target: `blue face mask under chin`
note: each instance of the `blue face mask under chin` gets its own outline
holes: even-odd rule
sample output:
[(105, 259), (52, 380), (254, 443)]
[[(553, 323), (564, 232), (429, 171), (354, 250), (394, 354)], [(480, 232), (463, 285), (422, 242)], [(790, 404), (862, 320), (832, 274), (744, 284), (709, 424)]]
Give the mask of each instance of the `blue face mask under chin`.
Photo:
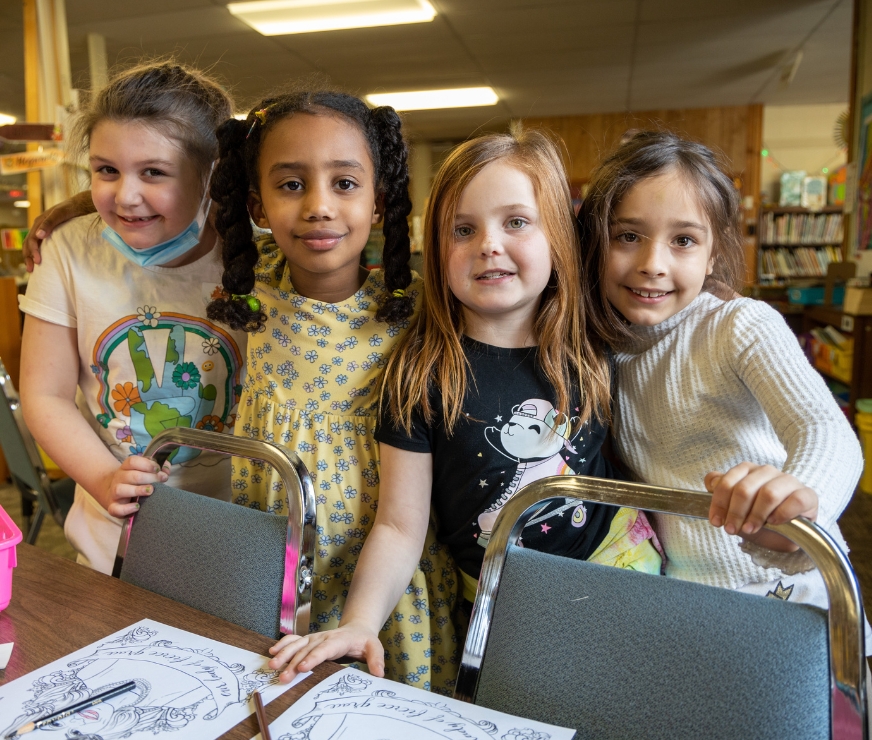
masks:
[(129, 260), (143, 267), (165, 264), (181, 257), (199, 244), (201, 233), (206, 221), (211, 205), (211, 199), (203, 210), (209, 196), (209, 185), (207, 181), (206, 190), (201, 201), (196, 217), (186, 229), (176, 236), (155, 246), (143, 249), (135, 249), (129, 246), (115, 230), (108, 226), (103, 230), (102, 235), (113, 247)]

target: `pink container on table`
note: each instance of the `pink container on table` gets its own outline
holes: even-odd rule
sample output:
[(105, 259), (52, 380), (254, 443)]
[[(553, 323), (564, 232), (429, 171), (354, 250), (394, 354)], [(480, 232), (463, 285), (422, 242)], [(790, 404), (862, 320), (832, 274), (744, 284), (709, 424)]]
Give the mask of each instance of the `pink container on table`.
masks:
[(0, 610), (6, 609), (11, 599), (13, 569), (17, 566), (16, 546), (22, 539), (22, 533), (4, 509), (0, 505)]

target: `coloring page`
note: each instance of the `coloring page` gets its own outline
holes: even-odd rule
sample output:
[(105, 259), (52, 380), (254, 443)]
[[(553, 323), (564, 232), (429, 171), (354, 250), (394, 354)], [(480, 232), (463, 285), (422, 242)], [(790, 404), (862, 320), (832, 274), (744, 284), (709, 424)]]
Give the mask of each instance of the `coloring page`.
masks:
[(351, 738), (355, 740), (438, 740), (442, 738), (456, 740), (569, 740), (575, 736), (575, 731), (509, 715), (437, 695), (406, 685), (380, 678), (349, 668), (333, 674), (313, 688), (270, 725), (270, 733), (275, 740), (335, 740)]
[(174, 740), (216, 738), (255, 712), (251, 694), (260, 688), (266, 703), (294, 684), (278, 685), (278, 672), (267, 668), (267, 657), (146, 619), (0, 687), (0, 738), (25, 724), (59, 711), (131, 680), (137, 687), (28, 734), (27, 738), (66, 740), (104, 740), (170, 737)]

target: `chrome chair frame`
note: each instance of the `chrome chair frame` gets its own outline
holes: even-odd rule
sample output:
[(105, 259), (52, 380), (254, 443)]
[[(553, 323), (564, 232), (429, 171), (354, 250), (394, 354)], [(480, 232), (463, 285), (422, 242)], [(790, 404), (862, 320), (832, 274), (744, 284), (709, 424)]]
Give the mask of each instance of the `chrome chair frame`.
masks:
[(0, 393), (3, 397), (0, 402), (8, 405), (36, 480), (26, 480), (15, 470), (19, 462), (6, 456), (7, 463), (17, 488), (24, 494), (23, 487), (36, 496), (36, 510), (31, 517), (24, 541), (29, 544), (35, 543), (46, 513), (50, 513), (57, 524), (63, 529), (64, 518), (58, 501), (34, 440), (24, 421), (20, 398), (1, 359), (0, 361)]
[[(284, 578), (281, 603), (280, 629), (283, 634), (308, 635), (312, 589), (314, 561), (316, 503), (312, 479), (306, 467), (295, 453), (271, 443), (191, 428), (177, 427), (162, 432), (155, 436), (145, 450), (144, 456), (152, 458), (161, 466), (174, 449), (182, 446), (265, 462), (273, 467), (279, 474), (287, 490), (288, 512)], [(113, 570), (113, 578), (120, 576), (136, 514), (125, 519)]]
[[(543, 500), (554, 496), (708, 520), (711, 494), (620, 481), (597, 479), (584, 476), (552, 476), (529, 484), (511, 499), (500, 512), (486, 550), (477, 593), (458, 676), (454, 697), (467, 702), (474, 701), (508, 546), (517, 543), (528, 520), (534, 515)], [(866, 708), (864, 613), (856, 577), (846, 557), (828, 534), (821, 528), (803, 517), (784, 524), (765, 527), (786, 537), (799, 546), (820, 570), (829, 596), (828, 624), (831, 686), (831, 738), (867, 739)]]

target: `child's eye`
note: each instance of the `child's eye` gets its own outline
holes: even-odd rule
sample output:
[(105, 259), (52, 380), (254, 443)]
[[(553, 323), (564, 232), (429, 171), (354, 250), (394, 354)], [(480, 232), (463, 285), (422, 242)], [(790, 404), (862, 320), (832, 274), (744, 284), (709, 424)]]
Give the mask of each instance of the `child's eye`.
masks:
[(692, 247), (696, 242), (692, 237), (686, 236), (680, 236), (675, 239), (676, 245), (682, 248)]
[(158, 177), (163, 176), (167, 173), (155, 168), (148, 168), (142, 172), (147, 177)]
[(618, 241), (624, 243), (630, 244), (635, 243), (639, 241), (639, 235), (631, 232), (626, 232), (616, 235), (614, 238)]
[(284, 189), (292, 191), (297, 191), (301, 190), (303, 186), (301, 182), (292, 180), (285, 182), (280, 185), (280, 189)]
[(341, 179), (336, 184), (339, 189), (344, 191), (348, 191), (353, 189), (357, 187), (357, 184), (353, 181), (349, 179)]
[(118, 170), (108, 165), (103, 165), (98, 167), (95, 171), (95, 173), (105, 175), (113, 175), (118, 174)]
[(473, 231), (471, 227), (467, 226), (459, 226), (454, 228), (454, 234), (455, 238), (464, 238), (472, 235)]
[(521, 229), (528, 223), (524, 219), (520, 218), (513, 218), (507, 223), (511, 229)]

